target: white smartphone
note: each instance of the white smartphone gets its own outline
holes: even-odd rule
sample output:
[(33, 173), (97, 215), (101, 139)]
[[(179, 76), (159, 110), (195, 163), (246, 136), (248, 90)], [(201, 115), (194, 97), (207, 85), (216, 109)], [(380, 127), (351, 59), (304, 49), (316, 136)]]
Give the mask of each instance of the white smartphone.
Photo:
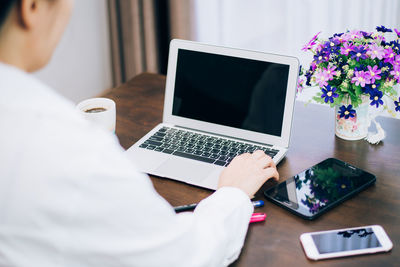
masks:
[(371, 226), (366, 226), (353, 228), (349, 228), (325, 231), (318, 232), (304, 233), (300, 236), (300, 240), (306, 254), (309, 259), (316, 260), (357, 255), (363, 254), (367, 254), (390, 251), (392, 249), (393, 245), (389, 238), (382, 227), (378, 225), (373, 225)]

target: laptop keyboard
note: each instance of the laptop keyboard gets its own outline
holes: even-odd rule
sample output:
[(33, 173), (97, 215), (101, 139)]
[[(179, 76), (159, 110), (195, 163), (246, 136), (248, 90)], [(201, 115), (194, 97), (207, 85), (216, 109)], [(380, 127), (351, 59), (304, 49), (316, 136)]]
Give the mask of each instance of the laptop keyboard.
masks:
[(217, 137), (210, 136), (178, 129), (167, 127), (161, 127), (158, 131), (139, 146), (139, 147), (164, 153), (171, 154), (182, 157), (196, 160), (222, 166), (227, 166), (235, 156), (245, 153), (251, 153), (256, 150), (262, 150), (272, 158), (279, 152), (276, 150), (266, 147), (249, 144), (238, 141), (234, 141)]

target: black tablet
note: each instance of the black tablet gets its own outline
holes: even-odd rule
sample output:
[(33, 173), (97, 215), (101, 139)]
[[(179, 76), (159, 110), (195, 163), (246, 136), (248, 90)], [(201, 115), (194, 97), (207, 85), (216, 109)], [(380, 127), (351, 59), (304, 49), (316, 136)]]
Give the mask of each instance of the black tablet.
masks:
[(377, 178), (373, 175), (349, 164), (334, 158), (329, 158), (314, 166), (265, 191), (264, 194), (266, 198), (280, 206), (285, 208), (297, 215), (301, 216), (302, 218), (312, 220), (354, 195), (375, 182)]

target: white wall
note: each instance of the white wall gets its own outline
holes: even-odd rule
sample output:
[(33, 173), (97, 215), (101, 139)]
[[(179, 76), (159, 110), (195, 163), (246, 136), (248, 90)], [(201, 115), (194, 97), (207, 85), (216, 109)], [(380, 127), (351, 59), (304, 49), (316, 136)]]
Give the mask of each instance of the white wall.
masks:
[[(387, 27), (400, 29), (400, 0), (253, 0), (249, 1), (237, 0), (195, 0), (195, 40), (213, 44), (294, 56), (298, 58), (303, 66), (307, 67), (312, 59), (312, 54), (301, 51), (302, 47), (317, 33), (321, 31), (320, 37), (327, 38), (336, 33), (352, 30), (374, 31), (376, 26), (383, 25)], [(303, 92), (298, 99), (302, 101), (308, 101), (315, 94), (316, 90), (312, 88)], [(393, 101), (387, 101), (389, 108), (394, 110)], [(396, 116), (400, 118), (398, 111)]]
[(56, 50), (51, 61), (46, 67), (35, 74), (40, 79), (68, 98), (77, 103), (81, 100), (95, 96), (107, 89), (112, 87), (111, 53), (110, 44), (107, 0), (77, 0), (72, 14), (70, 22), (59, 45)]

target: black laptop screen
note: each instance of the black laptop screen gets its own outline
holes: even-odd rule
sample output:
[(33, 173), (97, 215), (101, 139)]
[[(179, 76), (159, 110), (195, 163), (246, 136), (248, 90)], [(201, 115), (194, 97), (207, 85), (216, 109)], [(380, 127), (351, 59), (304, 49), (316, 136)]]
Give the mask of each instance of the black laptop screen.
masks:
[(179, 49), (178, 54), (173, 106), (173, 115), (253, 131), (276, 136), (281, 136), (289, 69), (289, 65), (280, 64), (248, 59), (226, 56), (194, 51)]

